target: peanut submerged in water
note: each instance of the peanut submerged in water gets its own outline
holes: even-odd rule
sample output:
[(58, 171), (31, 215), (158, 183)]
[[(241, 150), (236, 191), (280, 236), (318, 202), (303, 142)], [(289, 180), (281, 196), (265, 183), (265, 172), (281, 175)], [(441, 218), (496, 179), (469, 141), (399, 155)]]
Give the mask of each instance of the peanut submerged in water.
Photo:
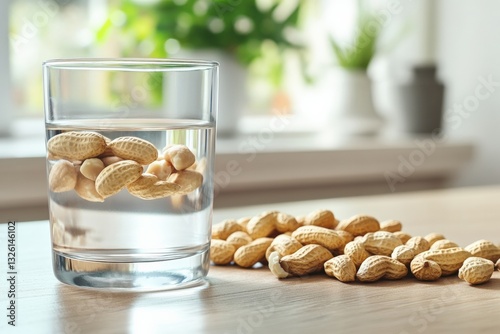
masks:
[(73, 161), (82, 160), (89, 158), (96, 157), (105, 151), (107, 145), (105, 137), (95, 132), (81, 132), (72, 131), (63, 133), (57, 135), (48, 140), (47, 145), (47, 149), (50, 154), (54, 156)]
[(48, 181), (49, 185), (49, 189), (54, 192), (62, 192), (69, 191), (74, 189), (76, 185), (78, 172), (74, 165), (70, 162), (65, 160), (58, 160), (52, 167), (50, 171)]
[(112, 140), (96, 132), (88, 131), (72, 131), (60, 133), (47, 141), (48, 159), (57, 160), (51, 168), (49, 174), (49, 189), (53, 192), (62, 192), (74, 190), (83, 199), (94, 202), (101, 202), (125, 189), (132, 195), (143, 200), (150, 200), (163, 198), (175, 195), (186, 195), (198, 189), (203, 183), (203, 177), (201, 173), (188, 169), (196, 165), (196, 158), (193, 152), (186, 146), (177, 144), (169, 146), (167, 150), (159, 155), (159, 150), (150, 142), (141, 138), (130, 136), (119, 137)]

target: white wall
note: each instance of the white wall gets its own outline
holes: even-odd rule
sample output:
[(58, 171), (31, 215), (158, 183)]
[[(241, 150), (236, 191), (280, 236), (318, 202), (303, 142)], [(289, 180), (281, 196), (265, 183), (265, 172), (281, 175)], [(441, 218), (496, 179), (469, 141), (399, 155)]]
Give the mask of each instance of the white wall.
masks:
[[(451, 185), (456, 186), (499, 184), (500, 180), (500, 1), (496, 0), (421, 0), (417, 1), (405, 0), (394, 0), (401, 6), (401, 12), (392, 16), (385, 27), (386, 36), (395, 36), (401, 31), (403, 37), (397, 42), (396, 46), (380, 56), (377, 70), (384, 69), (378, 77), (379, 83), (385, 80), (392, 80), (411, 65), (437, 62), (439, 77), (446, 87), (444, 106), (445, 114), (443, 125), (445, 140), (466, 139), (475, 142), (476, 148), (474, 160), (458, 175)], [(479, 78), (496, 82), (498, 86), (486, 87)], [(385, 106), (392, 102), (382, 95), (380, 104)], [(389, 115), (384, 115), (390, 120), (398, 117), (397, 110)], [(392, 0), (378, 0), (385, 9)], [(434, 19), (430, 15), (434, 11)], [(459, 111), (457, 105), (464, 110)]]
[[(500, 0), (481, 0), (480, 2), (472, 0), (440, 0), (438, 8), (438, 57), (441, 70), (441, 75), (446, 85), (446, 108), (445, 129), (450, 138), (470, 138), (477, 144), (477, 152), (473, 163), (459, 177), (455, 184), (459, 186), (482, 184), (500, 184), (500, 15)], [(475, 99), (474, 94), (485, 94), (478, 77), (488, 78), (490, 76), (498, 85), (488, 97), (481, 99)], [(461, 114), (453, 110), (454, 104), (468, 104), (470, 112), (465, 109)], [(478, 101), (478, 106), (474, 109), (474, 101)]]

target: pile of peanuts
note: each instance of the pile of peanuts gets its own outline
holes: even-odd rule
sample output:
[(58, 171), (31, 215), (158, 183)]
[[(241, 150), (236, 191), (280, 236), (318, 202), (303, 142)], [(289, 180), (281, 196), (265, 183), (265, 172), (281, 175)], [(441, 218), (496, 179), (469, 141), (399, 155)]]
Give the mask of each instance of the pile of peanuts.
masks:
[(141, 138), (130, 136), (119, 137), (112, 140), (96, 132), (86, 131), (71, 131), (61, 133), (50, 138), (47, 143), (48, 159), (54, 162), (50, 170), (48, 180), (50, 191), (58, 193), (74, 190), (81, 198), (93, 202), (100, 202), (126, 188), (130, 194), (141, 199), (148, 200), (163, 198), (174, 195), (186, 195), (200, 187), (203, 182), (204, 161), (196, 162), (195, 155), (185, 145), (168, 145), (160, 151), (151, 143)]
[(479, 240), (463, 248), (454, 242), (437, 233), (431, 233), (425, 236), (412, 236), (402, 231), (402, 223), (394, 220), (380, 222), (372, 216), (358, 215), (339, 221), (330, 210), (316, 210), (303, 217), (296, 217), (277, 211), (264, 212), (258, 216), (243, 218), (236, 220), (229, 219), (213, 226), (210, 250), (210, 260), (217, 265), (228, 265), (232, 263), (240, 267), (249, 268), (261, 263), (268, 266), (272, 274), (281, 279), (321, 272), (342, 282), (372, 282), (381, 279), (395, 280), (405, 278), (410, 271), (417, 280), (434, 281), (441, 277), (458, 273), (458, 277), (472, 285), (485, 283), (490, 279), (496, 267), (500, 271), (500, 247), (488, 240)]

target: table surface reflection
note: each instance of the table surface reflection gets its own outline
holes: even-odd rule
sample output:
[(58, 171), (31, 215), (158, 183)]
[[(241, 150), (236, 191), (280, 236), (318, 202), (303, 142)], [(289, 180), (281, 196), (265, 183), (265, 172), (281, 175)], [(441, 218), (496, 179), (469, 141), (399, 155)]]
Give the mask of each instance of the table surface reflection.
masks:
[[(472, 287), (454, 276), (427, 283), (417, 281), (411, 277), (398, 281), (381, 281), (369, 284), (354, 283), (344, 284), (323, 275), (277, 280), (266, 268), (244, 269), (231, 266), (212, 266), (205, 284), (192, 288), (172, 291), (141, 293), (112, 293), (78, 289), (61, 284), (52, 276), (51, 265), (48, 221), (17, 223), (18, 274), (16, 327), (8, 326), (6, 316), (1, 316), (0, 333), (282, 333), (383, 332), (388, 333), (471, 333), (476, 332), (497, 333), (499, 328), (500, 304), (500, 272), (496, 271), (491, 281), (483, 285)], [(464, 246), (478, 239), (488, 239), (500, 244), (500, 187), (482, 187), (400, 194), (332, 199), (235, 208), (214, 211), (214, 223), (226, 218), (236, 218), (257, 214), (265, 210), (280, 210), (297, 216), (321, 208), (331, 209), (340, 218), (359, 213), (371, 214), (381, 220), (396, 219), (403, 221), (405, 231), (413, 235), (424, 235), (430, 232), (438, 232)], [(5, 285), (1, 284), (0, 307), (6, 315), (7, 301)], [(1, 224), (0, 245), (5, 249), (7, 233), (6, 224)], [(7, 267), (2, 259), (2, 268)]]

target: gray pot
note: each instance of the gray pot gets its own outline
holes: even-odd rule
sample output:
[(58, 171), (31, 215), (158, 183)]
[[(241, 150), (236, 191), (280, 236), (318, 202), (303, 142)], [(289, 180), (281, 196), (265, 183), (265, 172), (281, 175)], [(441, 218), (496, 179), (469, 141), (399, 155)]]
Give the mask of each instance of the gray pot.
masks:
[(443, 105), (445, 88), (443, 84), (438, 81), (435, 76), (436, 70), (436, 66), (423, 66), (413, 68), (411, 79), (407, 82), (390, 85), (392, 91), (391, 96), (391, 103), (394, 110), (400, 114), (399, 121), (396, 125), (403, 132), (413, 134), (427, 134), (440, 132), (443, 114)]

